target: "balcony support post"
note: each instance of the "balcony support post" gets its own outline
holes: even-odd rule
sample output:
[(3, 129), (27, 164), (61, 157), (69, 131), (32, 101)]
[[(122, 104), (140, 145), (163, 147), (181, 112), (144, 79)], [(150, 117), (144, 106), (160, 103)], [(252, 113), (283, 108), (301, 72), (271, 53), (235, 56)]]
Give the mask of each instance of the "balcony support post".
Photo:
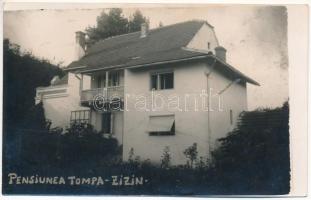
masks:
[(105, 73), (106, 78), (105, 81), (105, 88), (109, 87), (108, 86), (109, 80), (108, 81), (109, 77), (109, 73), (107, 70)]
[(80, 87), (80, 96), (83, 89), (83, 74), (81, 74)]
[(105, 81), (105, 87), (104, 92), (105, 98), (106, 96), (108, 100), (108, 91), (107, 87), (108, 89), (109, 79), (109, 71), (107, 71), (105, 72), (106, 80), (105, 78), (106, 83)]

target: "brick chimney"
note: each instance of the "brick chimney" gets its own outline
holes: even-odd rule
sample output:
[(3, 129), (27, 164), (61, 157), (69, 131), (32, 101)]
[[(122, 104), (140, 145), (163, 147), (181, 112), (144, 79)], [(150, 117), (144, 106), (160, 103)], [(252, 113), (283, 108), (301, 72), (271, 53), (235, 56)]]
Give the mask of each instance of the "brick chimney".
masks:
[(75, 60), (79, 60), (81, 58), (85, 55), (86, 45), (86, 35), (85, 33), (81, 31), (77, 31), (75, 34), (75, 53), (74, 58)]
[(219, 46), (215, 48), (215, 52), (216, 56), (217, 57), (221, 60), (225, 62), (226, 62), (226, 49), (224, 47), (220, 46)]
[(148, 34), (149, 28), (147, 23), (142, 23), (141, 26), (141, 36), (139, 37), (143, 38), (147, 36)]

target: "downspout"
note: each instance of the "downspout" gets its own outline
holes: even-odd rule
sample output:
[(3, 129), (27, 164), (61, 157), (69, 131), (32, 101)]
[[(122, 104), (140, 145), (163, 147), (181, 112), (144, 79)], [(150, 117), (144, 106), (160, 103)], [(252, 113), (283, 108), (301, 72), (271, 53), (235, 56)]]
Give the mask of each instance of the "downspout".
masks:
[(209, 90), (210, 92), (209, 83), (209, 78), (212, 73), (214, 70), (216, 62), (217, 61), (215, 57), (214, 59), (214, 63), (213, 63), (211, 68), (209, 72), (205, 72), (207, 83), (207, 88), (208, 94), (207, 103), (208, 107), (207, 112), (208, 117), (207, 121), (208, 127), (208, 155), (210, 158), (211, 160), (211, 134), (212, 130), (211, 132), (210, 121), (211, 121), (210, 118), (210, 95)]

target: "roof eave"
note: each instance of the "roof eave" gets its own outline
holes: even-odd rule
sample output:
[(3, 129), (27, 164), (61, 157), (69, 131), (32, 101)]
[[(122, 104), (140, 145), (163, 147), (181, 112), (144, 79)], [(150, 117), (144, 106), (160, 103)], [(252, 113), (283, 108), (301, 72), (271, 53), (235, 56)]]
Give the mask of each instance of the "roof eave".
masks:
[(116, 69), (116, 68), (120, 69), (125, 68), (129, 69), (140, 68), (150, 66), (154, 66), (163, 64), (176, 63), (181, 62), (194, 60), (203, 59), (207, 57), (207, 55), (202, 55), (198, 56), (195, 56), (187, 58), (162, 61), (157, 62), (147, 63), (136, 65), (118, 65), (106, 67), (102, 67), (94, 69), (84, 70), (79, 70), (80, 73), (87, 73), (104, 70), (111, 69)]
[(130, 69), (139, 68), (164, 64), (175, 63), (188, 61), (202, 59), (210, 57), (215, 59), (220, 63), (224, 65), (234, 73), (238, 74), (242, 78), (247, 82), (254, 85), (260, 86), (260, 84), (256, 81), (243, 74), (243, 73), (239, 71), (232, 66), (218, 58), (214, 55), (198, 55), (200, 56), (195, 56), (186, 58), (178, 59), (163, 61), (148, 63), (141, 64), (137, 65), (128, 65), (124, 64), (111, 66), (106, 67), (104, 66), (94, 69), (88, 69), (84, 70), (82, 69), (88, 67), (86, 66), (81, 66), (73, 68), (65, 69), (63, 70), (66, 71), (77, 71), (80, 73), (88, 73), (105, 70), (110, 69), (122, 69), (126, 68)]

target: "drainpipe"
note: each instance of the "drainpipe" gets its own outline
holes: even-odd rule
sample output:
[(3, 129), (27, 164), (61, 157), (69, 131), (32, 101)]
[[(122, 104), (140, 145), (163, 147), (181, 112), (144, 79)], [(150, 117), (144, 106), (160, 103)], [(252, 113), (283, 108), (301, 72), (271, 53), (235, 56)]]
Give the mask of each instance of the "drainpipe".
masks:
[(209, 83), (209, 78), (212, 73), (214, 70), (216, 62), (217, 61), (215, 57), (214, 59), (214, 63), (213, 63), (210, 71), (209, 72), (205, 72), (207, 83), (208, 98), (207, 101), (208, 108), (207, 112), (208, 118), (207, 125), (208, 123), (208, 155), (210, 158), (211, 160), (211, 134), (212, 130), (211, 132), (210, 121), (210, 95), (209, 90), (210, 92)]

